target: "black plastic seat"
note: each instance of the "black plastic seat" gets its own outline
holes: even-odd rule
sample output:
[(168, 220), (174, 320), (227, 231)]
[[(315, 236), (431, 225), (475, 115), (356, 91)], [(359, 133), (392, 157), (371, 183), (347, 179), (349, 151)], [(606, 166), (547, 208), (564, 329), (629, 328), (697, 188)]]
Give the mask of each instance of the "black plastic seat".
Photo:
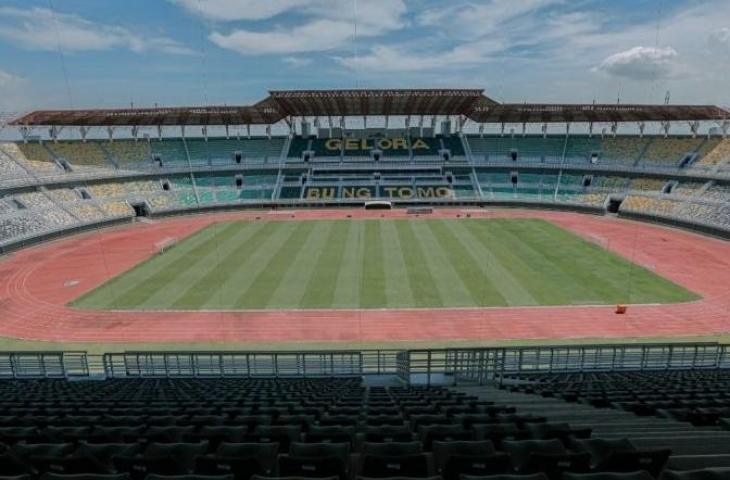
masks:
[(304, 438), (307, 443), (349, 443), (350, 445), (354, 445), (355, 435), (356, 431), (354, 426), (313, 426), (305, 433)]
[(96, 426), (86, 438), (87, 443), (109, 444), (122, 443), (133, 443), (139, 441), (142, 437), (145, 427), (141, 426)]
[(516, 474), (503, 474), (484, 476), (462, 475), (460, 480), (548, 480), (548, 477), (543, 473), (537, 473), (533, 474), (520, 475)]
[(57, 444), (15, 444), (10, 451), (18, 458), (24, 461), (29, 461), (34, 457), (51, 457), (60, 458), (68, 455), (74, 451), (76, 447), (73, 443), (61, 443)]
[(428, 466), (426, 454), (398, 455), (399, 456), (382, 455), (364, 454), (360, 474), (365, 477), (381, 478), (396, 477), (409, 477), (422, 478), (428, 476)]
[(7, 451), (0, 453), (0, 475), (10, 477), (25, 475), (34, 472), (29, 462), (23, 460), (12, 453)]
[[(203, 473), (218, 473), (230, 470), (237, 478), (242, 477), (242, 473), (251, 469), (256, 471), (253, 473), (270, 474), (275, 470), (277, 456), (279, 452), (279, 444), (275, 443), (224, 443), (218, 445), (214, 453), (204, 457), (198, 457), (198, 461), (204, 458), (212, 459), (216, 464), (210, 462), (204, 463), (207, 465), (212, 465), (216, 468), (207, 467), (207, 472), (199, 472), (197, 463), (196, 466), (196, 472)], [(242, 460), (253, 459), (255, 464), (246, 463)]]
[(730, 468), (707, 468), (703, 469), (686, 471), (681, 471), (665, 470), (658, 479), (660, 480), (726, 480), (730, 479)]
[(49, 442), (58, 443), (69, 441), (79, 441), (88, 438), (91, 432), (91, 427), (87, 426), (74, 427), (70, 426), (62, 427), (49, 426), (43, 430), (43, 434)]
[(288, 451), (289, 447), (291, 443), (299, 440), (301, 435), (301, 427), (297, 425), (259, 425), (251, 432), (246, 435), (246, 442), (263, 443), (278, 443), (280, 451)]
[(208, 441), (214, 450), (221, 442), (239, 443), (243, 441), (247, 433), (247, 427), (243, 426), (217, 426), (204, 426), (194, 433), (185, 434), (183, 437), (184, 442), (195, 443), (202, 441)]
[(574, 473), (566, 472), (563, 476), (563, 480), (654, 480), (655, 477), (650, 474), (646, 471), (640, 470), (642, 471), (624, 472), (608, 472), (586, 473)]
[(39, 478), (42, 480), (131, 480), (130, 475), (126, 473), (106, 474), (75, 474), (71, 475), (67, 474), (45, 473)]
[(333, 457), (338, 458), (345, 467), (346, 470), (349, 470), (349, 457), (352, 446), (348, 443), (303, 443), (295, 442), (290, 445), (289, 454), (294, 457), (304, 458)]
[(98, 463), (106, 468), (107, 471), (112, 472), (113, 466), (112, 457), (116, 455), (133, 456), (141, 453), (142, 449), (142, 445), (138, 443), (122, 444), (91, 444), (82, 442), (72, 455), (84, 458), (92, 458)]
[(362, 453), (367, 454), (389, 456), (410, 455), (423, 453), (423, 450), (421, 442), (415, 441), (411, 441), (407, 442), (384, 442), (380, 443), (376, 442), (365, 442), (362, 446)]
[(455, 455), (482, 456), (492, 455), (496, 452), (493, 443), (489, 441), (456, 441), (450, 442), (438, 441), (434, 441), (432, 447), (435, 468), (437, 473), (442, 472), (450, 456)]
[(186, 472), (192, 472), (196, 456), (207, 454), (210, 445), (206, 442), (199, 443), (152, 443), (148, 445), (144, 452), (144, 457), (172, 457), (176, 459)]
[(465, 441), (472, 440), (473, 436), (473, 432), (466, 430), (460, 425), (429, 425), (431, 426), (420, 426), (419, 433), (420, 438), (423, 443), (425, 451), (431, 451), (433, 441), (439, 441), (449, 442), (458, 441)]
[[(287, 477), (281, 476), (275, 477), (269, 476), (253, 475), (250, 480), (311, 480), (311, 477), (307, 477), (295, 476)], [(335, 475), (331, 477), (320, 478), (317, 480), (340, 480)]]
[(11, 445), (18, 442), (39, 443), (45, 442), (46, 438), (38, 428), (34, 426), (29, 426), (25, 427), (4, 427), (0, 428), (0, 443), (8, 445)]
[(177, 475), (169, 475), (149, 474), (144, 480), (235, 480), (233, 475), (228, 474), (218, 475), (201, 475), (197, 474)]
[(199, 427), (212, 426), (216, 426), (223, 425), (227, 417), (219, 415), (191, 415), (184, 424), (191, 425)]
[(458, 480), (464, 475), (474, 475), (485, 476), (499, 474), (515, 473), (509, 455), (504, 453), (493, 453), (486, 455), (480, 455), (454, 454), (449, 456), (444, 465), (441, 474), (445, 480)]
[(331, 415), (323, 415), (319, 420), (319, 425), (326, 426), (353, 426), (359, 424), (359, 414), (349, 415)]
[(369, 427), (365, 427), (364, 432), (365, 441), (372, 442), (408, 442), (413, 440), (414, 435), (408, 426), (402, 425), (400, 426), (391, 426)]
[(100, 418), (99, 425), (112, 427), (121, 426), (138, 427), (138, 426), (146, 424), (146, 416), (142, 415), (107, 415)]
[(130, 480), (143, 480), (147, 475), (152, 473), (164, 475), (183, 475), (189, 473), (179, 462), (177, 458), (173, 456), (164, 456), (156, 457), (135, 455), (135, 456), (114, 455), (112, 459), (115, 471), (119, 473), (125, 473), (129, 474)]
[(182, 443), (185, 436), (194, 434), (196, 428), (192, 426), (151, 426), (143, 433), (142, 437), (149, 443)]
[(574, 451), (590, 453), (591, 460), (591, 468), (596, 471), (611, 472), (628, 472), (644, 470), (656, 478), (664, 467), (671, 453), (670, 449), (636, 449), (630, 441), (625, 439), (587, 439), (570, 441)]
[(497, 448), (501, 448), (502, 442), (506, 440), (523, 440), (527, 435), (526, 431), (519, 429), (516, 424), (504, 423), (506, 424), (473, 424), (472, 428), (475, 440), (489, 440), (493, 442)]
[(256, 428), (256, 426), (261, 425), (271, 425), (273, 420), (271, 416), (267, 415), (245, 415), (241, 414), (225, 420), (225, 425), (238, 426), (245, 426), (252, 430)]
[(336, 456), (310, 457), (300, 457), (289, 455), (281, 455), (278, 460), (278, 467), (279, 475), (286, 477), (308, 477), (313, 478), (336, 477), (342, 480), (346, 479), (346, 467), (342, 460)]
[(544, 473), (552, 480), (560, 480), (564, 472), (588, 473), (590, 468), (590, 453), (569, 453), (558, 439), (546, 440), (504, 441), (502, 447), (511, 455), (514, 467), (519, 473)]
[(590, 438), (592, 430), (590, 428), (576, 429), (571, 428), (568, 423), (547, 423), (527, 423), (524, 428), (528, 433), (530, 439), (540, 440), (551, 439), (558, 439), (566, 443), (570, 438), (582, 439), (586, 439)]

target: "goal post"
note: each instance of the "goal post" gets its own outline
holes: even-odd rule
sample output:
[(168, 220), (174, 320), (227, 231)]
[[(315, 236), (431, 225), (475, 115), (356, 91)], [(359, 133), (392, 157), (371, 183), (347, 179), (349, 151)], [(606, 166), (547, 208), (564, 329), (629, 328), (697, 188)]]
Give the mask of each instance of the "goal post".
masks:
[(164, 253), (178, 243), (178, 237), (167, 237), (159, 241), (155, 242), (154, 246), (157, 254), (162, 254)]

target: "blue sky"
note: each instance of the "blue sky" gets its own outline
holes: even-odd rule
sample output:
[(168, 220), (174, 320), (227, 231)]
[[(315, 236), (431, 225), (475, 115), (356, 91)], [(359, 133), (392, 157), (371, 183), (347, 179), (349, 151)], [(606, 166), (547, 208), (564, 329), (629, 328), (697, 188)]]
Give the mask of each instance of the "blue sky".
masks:
[(264, 97), (269, 89), (306, 88), (337, 88), (478, 87), (500, 101), (567, 102), (615, 102), (619, 94), (624, 102), (663, 102), (666, 90), (671, 91), (672, 103), (699, 103), (730, 104), (730, 0), (457, 0), (445, 1), (423, 0), (0, 0), (0, 112), (45, 108), (144, 106), (155, 105), (246, 104)]

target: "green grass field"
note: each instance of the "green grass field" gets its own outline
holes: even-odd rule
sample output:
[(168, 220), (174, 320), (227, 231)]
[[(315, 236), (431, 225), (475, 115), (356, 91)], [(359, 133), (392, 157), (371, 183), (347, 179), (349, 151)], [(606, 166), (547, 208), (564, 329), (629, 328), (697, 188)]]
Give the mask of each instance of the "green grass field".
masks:
[(529, 219), (423, 219), (405, 220), (240, 221), (215, 224), (192, 235), (163, 254), (156, 255), (73, 302), (73, 306), (94, 309), (154, 309), (158, 310), (364, 308), (516, 306), (633, 303), (670, 303), (696, 300), (698, 296), (655, 274), (546, 221)]

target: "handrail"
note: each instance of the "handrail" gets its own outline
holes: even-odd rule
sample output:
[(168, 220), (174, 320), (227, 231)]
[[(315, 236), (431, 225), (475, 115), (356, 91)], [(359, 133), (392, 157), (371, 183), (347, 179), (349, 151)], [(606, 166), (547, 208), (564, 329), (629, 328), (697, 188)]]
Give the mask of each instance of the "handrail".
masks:
[(168, 378), (209, 377), (328, 378), (382, 375), (395, 376), (405, 383), (450, 383), (465, 382), (473, 384), (501, 381), (505, 376), (538, 373), (600, 372), (621, 371), (663, 371), (683, 369), (730, 369), (730, 344), (706, 343), (662, 343), (563, 345), (395, 350), (368, 349), (364, 350), (264, 351), (131, 351), (94, 356), (83, 352), (0, 352), (0, 378), (21, 379), (44, 378)]

